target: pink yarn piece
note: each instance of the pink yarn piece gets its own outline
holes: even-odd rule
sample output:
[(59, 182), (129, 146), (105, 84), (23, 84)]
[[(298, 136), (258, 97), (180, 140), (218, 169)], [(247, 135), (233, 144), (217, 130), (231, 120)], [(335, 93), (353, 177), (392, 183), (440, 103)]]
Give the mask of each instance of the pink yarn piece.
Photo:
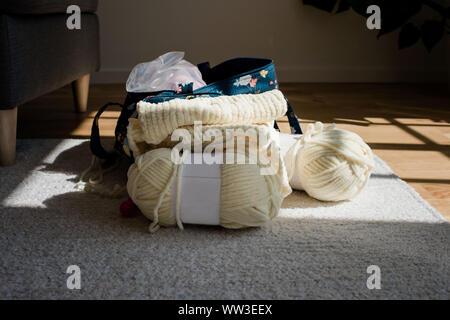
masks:
[(120, 206), (120, 212), (122, 217), (131, 217), (137, 214), (139, 209), (138, 208), (131, 198), (129, 198), (123, 202)]

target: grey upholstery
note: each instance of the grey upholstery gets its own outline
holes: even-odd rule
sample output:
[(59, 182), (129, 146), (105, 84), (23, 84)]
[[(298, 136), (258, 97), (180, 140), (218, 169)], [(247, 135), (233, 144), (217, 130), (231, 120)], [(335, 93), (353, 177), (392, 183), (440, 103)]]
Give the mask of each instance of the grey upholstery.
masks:
[[(100, 65), (99, 50), (99, 29), (97, 16), (93, 13), (81, 13), (81, 30), (69, 30), (66, 26), (66, 20), (68, 16), (65, 12), (66, 2), (74, 5), (78, 3), (91, 11), (97, 7), (97, 0), (90, 1), (86, 0), (80, 1), (33, 0), (29, 1), (21, 0), (2, 0), (2, 9), (6, 10), (0, 16), (0, 109), (8, 109), (13, 108), (29, 100), (63, 86), (83, 76), (98, 70)], [(33, 14), (6, 14), (5, 12), (18, 12), (22, 10), (26, 13), (35, 13)], [(35, 14), (39, 12), (60, 12), (64, 13)], [(15, 5), (4, 8), (4, 2)]]

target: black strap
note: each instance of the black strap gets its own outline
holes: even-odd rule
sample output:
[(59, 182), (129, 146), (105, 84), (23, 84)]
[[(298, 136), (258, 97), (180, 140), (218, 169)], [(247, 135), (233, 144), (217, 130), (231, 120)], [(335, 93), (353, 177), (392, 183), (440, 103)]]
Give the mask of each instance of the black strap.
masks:
[(291, 133), (296, 134), (301, 134), (303, 133), (301, 128), (300, 123), (296, 115), (287, 98), (285, 98), (285, 99), (287, 103), (287, 110), (286, 115), (288, 118), (289, 124), (291, 129)]
[(98, 122), (101, 115), (108, 107), (113, 106), (119, 106), (123, 109), (123, 104), (110, 102), (100, 108), (94, 118), (91, 131), (90, 148), (92, 153), (96, 156), (100, 158), (105, 160), (110, 159), (116, 156), (116, 154), (114, 151), (108, 152), (105, 150), (101, 144), (100, 138), (99, 127)]
[(202, 75), (202, 79), (207, 83), (208, 83), (208, 75), (211, 69), (209, 62), (205, 62), (198, 64), (197, 67)]

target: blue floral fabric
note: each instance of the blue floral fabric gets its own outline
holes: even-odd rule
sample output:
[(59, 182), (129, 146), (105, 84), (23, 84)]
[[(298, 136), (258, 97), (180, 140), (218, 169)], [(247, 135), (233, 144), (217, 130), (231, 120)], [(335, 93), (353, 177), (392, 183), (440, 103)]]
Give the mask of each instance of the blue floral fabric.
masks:
[[(204, 79), (208, 84), (208, 79), (210, 75), (216, 73), (215, 78), (222, 76), (226, 78), (215, 81), (194, 91), (192, 89), (192, 83), (184, 85), (180, 84), (178, 92), (172, 91), (167, 91), (154, 95), (149, 96), (142, 100), (147, 102), (158, 103), (176, 98), (189, 99), (195, 98), (199, 96), (207, 96), (230, 95), (247, 94), (251, 93), (256, 94), (279, 88), (274, 66), (273, 61), (269, 59), (247, 58), (235, 58), (227, 61), (211, 69), (209, 67), (209, 63), (200, 64), (199, 68), (202, 73)], [(287, 100), (287, 115), (292, 133), (301, 135), (302, 131), (299, 122), (291, 106)], [(233, 67), (238, 65), (237, 69), (244, 70), (245, 66), (248, 62), (253, 63), (259, 63), (260, 67), (240, 74), (236, 74), (227, 77), (228, 74), (234, 74)], [(223, 65), (227, 72), (215, 72), (215, 69), (219, 69)], [(278, 129), (277, 123), (275, 126)]]

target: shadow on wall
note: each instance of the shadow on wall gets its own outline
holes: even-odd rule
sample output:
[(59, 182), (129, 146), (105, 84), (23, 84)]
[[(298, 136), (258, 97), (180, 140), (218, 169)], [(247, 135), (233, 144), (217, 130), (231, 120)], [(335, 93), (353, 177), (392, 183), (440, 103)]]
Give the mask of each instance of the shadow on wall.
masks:
[(238, 56), (270, 57), (275, 60), (279, 81), (286, 82), (400, 82), (446, 81), (446, 46), (443, 40), (429, 55), (421, 44), (399, 52), (396, 32), (377, 40), (377, 30), (367, 30), (365, 19), (351, 12), (333, 15), (302, 4), (301, 0), (274, 1), (266, 0), (223, 1), (212, 4), (207, 0), (177, 3), (161, 0), (152, 1), (132, 0), (126, 2), (119, 0), (100, 1), (98, 13), (100, 22), (102, 70), (92, 79), (99, 83), (116, 83), (125, 81), (132, 67), (138, 63), (151, 60), (168, 51), (179, 50), (187, 52), (186, 58), (195, 64), (210, 60), (213, 65), (230, 58)]

